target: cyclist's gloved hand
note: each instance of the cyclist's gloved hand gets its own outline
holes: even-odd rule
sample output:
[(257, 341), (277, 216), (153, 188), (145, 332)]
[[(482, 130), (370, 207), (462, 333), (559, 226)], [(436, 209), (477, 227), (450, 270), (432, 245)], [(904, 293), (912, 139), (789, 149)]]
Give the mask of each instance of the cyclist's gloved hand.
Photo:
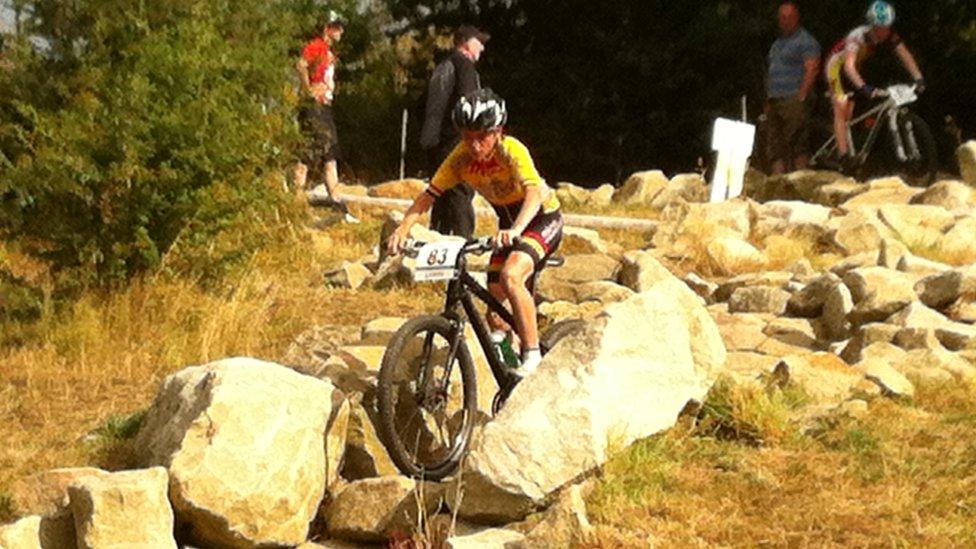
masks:
[(868, 84), (865, 85), (858, 89), (857, 93), (862, 96), (869, 99), (875, 97), (875, 92), (877, 91), (875, 87)]
[(921, 95), (926, 89), (926, 83), (924, 78), (919, 78), (914, 81), (915, 86), (915, 90), (916, 94)]

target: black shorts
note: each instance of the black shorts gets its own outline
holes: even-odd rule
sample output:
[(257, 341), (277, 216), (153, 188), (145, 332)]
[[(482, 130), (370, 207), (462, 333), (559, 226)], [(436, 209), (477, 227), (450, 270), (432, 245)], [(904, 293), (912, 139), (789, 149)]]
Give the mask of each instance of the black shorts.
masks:
[[(496, 251), (491, 256), (488, 269), (488, 279), (489, 283), (498, 282), (502, 268), (509, 255), (514, 251), (524, 252), (533, 259), (535, 273), (540, 270), (545, 260), (551, 256), (558, 248), (561, 241), (563, 230), (563, 220), (560, 210), (547, 213), (540, 212), (532, 219), (521, 235), (521, 239), (516, 245)], [(521, 205), (511, 207), (495, 208), (499, 215), (499, 228), (502, 230), (510, 228)]]
[(309, 167), (309, 176), (311, 181), (318, 182), (323, 178), (326, 163), (339, 159), (339, 144), (332, 106), (314, 102), (305, 102), (299, 112), (299, 122), (305, 141), (301, 159)]

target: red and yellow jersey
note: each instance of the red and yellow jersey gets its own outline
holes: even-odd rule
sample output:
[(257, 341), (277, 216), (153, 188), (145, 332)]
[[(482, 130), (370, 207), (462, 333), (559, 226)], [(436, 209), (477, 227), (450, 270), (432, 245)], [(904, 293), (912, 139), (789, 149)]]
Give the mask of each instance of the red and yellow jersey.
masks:
[(525, 197), (527, 187), (538, 187), (542, 189), (542, 203), (541, 212), (548, 213), (558, 210), (560, 206), (558, 199), (539, 174), (526, 146), (515, 138), (504, 135), (495, 154), (486, 162), (479, 162), (474, 159), (463, 142), (458, 144), (441, 165), (426, 191), (436, 197), (458, 184), (467, 183), (478, 192), (497, 209), (507, 209), (511, 206), (520, 205)]

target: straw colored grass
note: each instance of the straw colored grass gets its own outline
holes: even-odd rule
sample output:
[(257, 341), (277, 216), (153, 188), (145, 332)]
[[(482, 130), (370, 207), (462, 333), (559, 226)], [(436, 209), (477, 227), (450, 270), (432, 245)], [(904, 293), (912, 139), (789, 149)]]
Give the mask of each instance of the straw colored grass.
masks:
[(360, 325), (378, 316), (410, 316), (435, 309), (441, 300), (437, 287), (430, 285), (411, 290), (355, 291), (324, 287), (322, 273), (346, 260), (356, 259), (368, 253), (378, 235), (379, 220), (355, 225), (335, 225), (323, 232), (309, 231), (296, 235), (294, 241), (256, 255), (239, 281), (206, 292), (193, 283), (159, 276), (135, 281), (126, 289), (115, 293), (86, 293), (67, 313), (48, 313), (28, 328), (4, 325), (3, 330), (20, 329), (23, 342), (0, 349), (0, 454), (0, 499), (15, 478), (48, 468), (83, 465), (99, 460), (99, 452), (87, 435), (115, 417), (126, 416), (148, 406), (162, 378), (186, 366), (239, 355), (278, 360), (296, 336), (312, 326), (324, 324)]
[(784, 414), (792, 415), (802, 399), (758, 396), (750, 393), (718, 396), (719, 405), (745, 426), (744, 436), (723, 436), (707, 427), (689, 435), (675, 432), (643, 441), (610, 461), (588, 502), (592, 520), (598, 525), (599, 547), (639, 546), (619, 542), (622, 535), (634, 539), (651, 537), (660, 546), (888, 546), (969, 547), (976, 543), (976, 391), (972, 386), (920, 386), (915, 406), (881, 400), (873, 402), (868, 416), (858, 419), (834, 413), (801, 431), (801, 424), (783, 423)]

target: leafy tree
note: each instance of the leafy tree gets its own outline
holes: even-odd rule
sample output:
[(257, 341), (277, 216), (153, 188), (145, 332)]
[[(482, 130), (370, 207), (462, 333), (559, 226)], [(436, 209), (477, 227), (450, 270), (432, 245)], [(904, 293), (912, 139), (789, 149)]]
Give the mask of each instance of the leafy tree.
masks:
[(296, 136), (292, 116), (295, 95), (291, 91), (287, 49), (300, 24), (299, 14), (286, 4), (260, 1), (143, 0), (34, 0), (27, 3), (26, 34), (33, 37), (34, 46), (22, 36), (8, 51), (12, 66), (0, 73), (0, 197), (0, 232), (6, 238), (16, 238), (77, 283), (110, 283), (160, 265), (164, 255), (177, 240), (185, 247), (210, 246), (220, 231), (238, 231), (238, 247), (213, 261), (233, 260), (261, 242), (243, 235), (261, 233), (262, 224), (288, 210), (289, 201), (272, 177), (291, 159)]

